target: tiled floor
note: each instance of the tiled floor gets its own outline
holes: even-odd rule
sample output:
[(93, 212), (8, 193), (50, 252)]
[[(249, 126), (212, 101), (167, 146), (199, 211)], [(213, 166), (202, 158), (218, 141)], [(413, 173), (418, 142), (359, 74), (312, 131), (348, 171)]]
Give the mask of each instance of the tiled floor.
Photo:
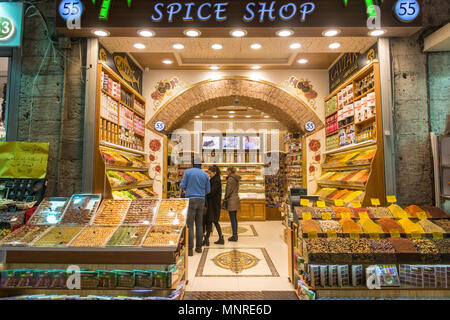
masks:
[[(204, 266), (199, 274), (204, 276), (196, 276), (201, 259), (204, 254), (194, 253), (194, 257), (189, 257), (189, 282), (187, 287), (187, 291), (275, 291), (294, 290), (288, 278), (288, 250), (283, 238), (283, 227), (280, 221), (268, 221), (266, 222), (253, 222), (239, 224), (244, 227), (253, 226), (256, 232), (257, 236), (245, 236), (239, 237), (239, 242), (229, 242), (225, 239), (225, 245), (215, 245), (213, 242), (217, 240), (217, 234), (215, 233), (210, 240), (211, 244), (208, 251), (204, 258)], [(232, 252), (234, 249), (246, 255), (247, 263), (252, 266), (237, 273), (225, 268), (221, 268), (219, 263), (214, 263), (213, 259), (219, 257), (221, 253), (226, 254)], [(241, 254), (235, 252), (230, 259), (235, 258)], [(227, 265), (228, 260), (222, 259), (222, 264)], [(258, 260), (256, 264), (251, 263), (254, 259)], [(226, 222), (220, 225), (227, 226)]]

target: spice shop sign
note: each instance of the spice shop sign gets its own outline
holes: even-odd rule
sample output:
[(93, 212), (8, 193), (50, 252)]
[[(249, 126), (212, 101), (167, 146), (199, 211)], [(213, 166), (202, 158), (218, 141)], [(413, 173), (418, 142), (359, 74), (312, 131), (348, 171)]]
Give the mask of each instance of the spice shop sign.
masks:
[(224, 1), (202, 1), (198, 0), (186, 1), (174, 1), (124, 0), (63, 0), (59, 2), (57, 20), (57, 27), (66, 27), (66, 20), (80, 18), (80, 28), (105, 27), (130, 28), (153, 27), (277, 27), (283, 26), (290, 27), (298, 27), (302, 26), (315, 27), (337, 26), (344, 27), (367, 27), (368, 15), (373, 11), (373, 5), (378, 5), (380, 9), (381, 22), (383, 27), (398, 26), (399, 22), (393, 17), (392, 10), (396, 0), (373, 1), (349, 0), (304, 0), (250, 1), (232, 0)]

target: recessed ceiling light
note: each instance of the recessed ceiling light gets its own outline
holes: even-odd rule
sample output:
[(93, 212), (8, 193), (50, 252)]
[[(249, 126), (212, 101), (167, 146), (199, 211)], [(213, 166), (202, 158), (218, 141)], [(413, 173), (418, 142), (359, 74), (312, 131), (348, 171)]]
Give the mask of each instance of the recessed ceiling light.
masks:
[(253, 116), (249, 115), (244, 116), (247, 118), (251, 118)]
[(293, 43), (290, 45), (290, 49), (297, 49), (301, 48), (301, 44), (297, 42), (295, 43)]
[(296, 61), (300, 64), (305, 64), (309, 61), (306, 59), (300, 59)]
[(276, 32), (277, 36), (282, 37), (288, 37), (294, 34), (294, 32), (292, 30), (288, 29), (284, 29), (280, 30)]
[(200, 116), (198, 115), (196, 115), (195, 118), (200, 118)]
[(371, 36), (380, 36), (384, 34), (385, 32), (386, 31), (379, 29), (375, 29), (377, 30), (370, 31), (369, 34)]
[(233, 114), (237, 113), (234, 111), (229, 111), (228, 113)]
[(201, 35), (201, 32), (199, 30), (195, 29), (187, 29), (183, 32), (186, 36), (191, 37), (197, 37)]
[(97, 30), (93, 30), (92, 33), (97, 36), (101, 37), (105, 37), (110, 35), (110, 32), (105, 30), (95, 29)]
[(146, 48), (146, 46), (144, 44), (140, 43), (134, 43), (133, 47), (137, 49), (141, 49), (141, 50)]
[(261, 68), (261, 66), (257, 65), (255, 65), (251, 67), (253, 70), (257, 70)]
[(246, 35), (247, 33), (247, 31), (242, 29), (236, 29), (234, 30), (233, 30), (229, 33), (234, 37), (242, 37)]
[(219, 66), (215, 65), (213, 65), (209, 67), (211, 70), (218, 70), (219, 68)]
[(176, 43), (171, 46), (175, 49), (180, 50), (184, 49), (184, 45), (180, 43)]
[(156, 34), (152, 31), (147, 29), (143, 29), (138, 31), (138, 34), (143, 37), (152, 37)]
[(218, 118), (218, 116), (216, 115), (211, 116), (214, 118)]
[(329, 30), (325, 30), (322, 34), (323, 36), (332, 37), (337, 35), (341, 32), (340, 31), (339, 29), (327, 29)]
[(329, 46), (330, 49), (336, 49), (340, 47), (341, 45), (340, 43), (334, 42), (335, 43), (331, 43)]
[(164, 59), (166, 60), (162, 60), (162, 63), (167, 64), (168, 64), (168, 65), (173, 63), (173, 61), (169, 59)]
[(258, 50), (262, 48), (262, 45), (258, 43), (254, 43), (250, 45), (251, 49), (256, 50)]
[(235, 116), (234, 115), (230, 115), (229, 118), (234, 118)]
[(214, 44), (213, 45), (212, 43), (211, 48), (215, 50), (219, 50), (223, 48), (224, 47), (220, 44), (216, 43)]
[(264, 118), (269, 118), (269, 116), (267, 115), (265, 115)]

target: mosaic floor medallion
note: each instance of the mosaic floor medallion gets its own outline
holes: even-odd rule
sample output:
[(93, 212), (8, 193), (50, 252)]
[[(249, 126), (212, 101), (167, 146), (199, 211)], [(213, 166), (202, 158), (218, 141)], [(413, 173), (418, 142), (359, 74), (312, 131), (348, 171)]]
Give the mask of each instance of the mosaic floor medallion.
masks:
[(221, 253), (212, 259), (214, 263), (218, 266), (222, 268), (231, 270), (233, 273), (238, 274), (244, 270), (254, 267), (258, 263), (259, 259), (253, 255), (249, 253), (240, 251), (235, 249), (227, 252)]

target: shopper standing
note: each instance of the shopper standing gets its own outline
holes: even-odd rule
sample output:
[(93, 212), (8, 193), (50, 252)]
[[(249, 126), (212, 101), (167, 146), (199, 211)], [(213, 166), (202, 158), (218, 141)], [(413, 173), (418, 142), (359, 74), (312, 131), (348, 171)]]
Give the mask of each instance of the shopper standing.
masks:
[(209, 238), (212, 231), (212, 225), (213, 223), (218, 233), (219, 237), (218, 241), (214, 242), (216, 244), (224, 244), (224, 240), (223, 236), (219, 222), (221, 210), (221, 200), (222, 194), (221, 175), (219, 167), (215, 165), (208, 168), (208, 173), (210, 180), (210, 193), (206, 197), (207, 206), (205, 236), (204, 241), (202, 245), (209, 246)]
[(227, 240), (232, 241), (238, 241), (238, 229), (237, 212), (240, 208), (239, 188), (239, 184), (241, 177), (236, 174), (236, 167), (228, 167), (227, 172), (228, 176), (227, 177), (226, 191), (223, 203), (223, 208), (229, 212), (229, 216), (230, 218), (233, 235)]
[(202, 253), (203, 231), (203, 227), (202, 223), (205, 204), (205, 197), (210, 191), (210, 184), (208, 174), (201, 169), (201, 160), (196, 157), (192, 168), (186, 170), (183, 176), (180, 188), (185, 191), (186, 198), (189, 198), (189, 203), (187, 217), (187, 225), (189, 233), (189, 248), (188, 252), (189, 256), (193, 256), (194, 242), (194, 221), (195, 223), (196, 245), (195, 251), (198, 253)]

